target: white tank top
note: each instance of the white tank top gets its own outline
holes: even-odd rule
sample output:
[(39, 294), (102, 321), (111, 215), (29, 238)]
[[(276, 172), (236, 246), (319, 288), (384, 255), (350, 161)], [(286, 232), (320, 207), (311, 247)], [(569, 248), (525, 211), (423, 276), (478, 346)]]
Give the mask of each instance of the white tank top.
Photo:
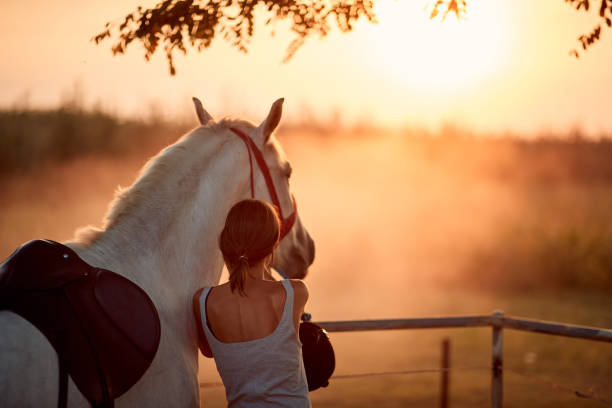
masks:
[(228, 343), (220, 342), (211, 331), (207, 323), (206, 308), (206, 300), (211, 287), (205, 287), (199, 299), (202, 326), (212, 352), (217, 368), (225, 387), (228, 407), (311, 407), (308, 392), (308, 388), (302, 356), (302, 346), (297, 338), (293, 321), (293, 311), (294, 297), (293, 288), (289, 280), (282, 280), (281, 282), (286, 291), (286, 299), (281, 318), (277, 326), (272, 333), (265, 337), (249, 341)]

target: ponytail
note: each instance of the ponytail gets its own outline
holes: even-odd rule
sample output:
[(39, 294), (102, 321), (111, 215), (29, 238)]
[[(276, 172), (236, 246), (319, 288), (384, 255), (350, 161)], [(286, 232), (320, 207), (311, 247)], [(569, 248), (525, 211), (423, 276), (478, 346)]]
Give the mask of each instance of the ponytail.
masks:
[(232, 292), (237, 289), (241, 295), (246, 296), (246, 293), (244, 289), (245, 283), (250, 265), (249, 264), (248, 259), (245, 255), (241, 255), (238, 260), (238, 262), (235, 266), (233, 271), (230, 271), (229, 281), (230, 283), (230, 288)]

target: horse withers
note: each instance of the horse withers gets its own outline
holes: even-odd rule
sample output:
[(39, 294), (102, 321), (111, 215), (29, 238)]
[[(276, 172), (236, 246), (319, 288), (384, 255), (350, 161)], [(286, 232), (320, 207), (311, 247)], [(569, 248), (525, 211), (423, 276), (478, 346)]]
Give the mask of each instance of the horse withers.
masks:
[[(197, 334), (191, 311), (191, 296), (198, 287), (218, 284), (224, 263), (216, 242), (226, 215), (235, 202), (252, 196), (276, 204), (287, 225), (291, 224), (275, 254), (275, 267), (292, 278), (303, 278), (314, 258), (314, 243), (302, 224), (289, 188), (290, 166), (279, 142), (273, 134), (281, 118), (283, 100), (279, 99), (272, 106), (266, 119), (258, 126), (242, 120), (222, 120), (216, 123), (197, 101), (196, 111), (202, 125), (194, 129), (151, 159), (131, 186), (119, 191), (106, 216), (102, 230), (88, 227), (77, 232), (75, 239), (65, 244), (91, 267), (112, 271), (135, 283), (147, 293), (158, 311), (161, 331), (159, 347), (150, 367), (138, 382), (115, 401), (117, 406), (199, 406), (199, 390), (197, 378)], [(58, 360), (54, 349), (41, 332), (25, 319), (10, 311), (0, 311), (0, 391), (3, 406), (12, 407), (37, 406), (57, 406), (59, 386)], [(73, 381), (68, 382), (68, 406), (90, 406), (88, 402)]]

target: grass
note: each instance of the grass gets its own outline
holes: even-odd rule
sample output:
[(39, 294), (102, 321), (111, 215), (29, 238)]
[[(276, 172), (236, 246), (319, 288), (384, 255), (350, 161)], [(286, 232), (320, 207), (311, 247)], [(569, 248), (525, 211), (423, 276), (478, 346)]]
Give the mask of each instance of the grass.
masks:
[(522, 193), (523, 209), (511, 223), (501, 224), (494, 239), (474, 249), (470, 262), (465, 265), (464, 276), (471, 276), (475, 284), (487, 288), (523, 290), (545, 287), (552, 289), (572, 287), (609, 290), (612, 286), (612, 219), (609, 215), (611, 200), (609, 185), (561, 184), (526, 188)]

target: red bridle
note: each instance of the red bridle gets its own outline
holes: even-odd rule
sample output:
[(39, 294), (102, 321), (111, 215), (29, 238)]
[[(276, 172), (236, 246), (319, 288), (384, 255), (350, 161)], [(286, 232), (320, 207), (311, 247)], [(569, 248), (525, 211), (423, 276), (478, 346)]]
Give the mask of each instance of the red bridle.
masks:
[(284, 219), (282, 209), (269, 169), (263, 157), (262, 153), (251, 138), (241, 131), (233, 127), (229, 129), (240, 137), (245, 144), (246, 145), (249, 157), (250, 171), (250, 177), (251, 197), (255, 199), (254, 192), (254, 179), (252, 158), (251, 156), (253, 155), (264, 177), (273, 205), (277, 208), (281, 222), (280, 235), (281, 240), (287, 235), (295, 223), (297, 216), (297, 205), (294, 197), (291, 194), (291, 198), (293, 206), (293, 213)]

